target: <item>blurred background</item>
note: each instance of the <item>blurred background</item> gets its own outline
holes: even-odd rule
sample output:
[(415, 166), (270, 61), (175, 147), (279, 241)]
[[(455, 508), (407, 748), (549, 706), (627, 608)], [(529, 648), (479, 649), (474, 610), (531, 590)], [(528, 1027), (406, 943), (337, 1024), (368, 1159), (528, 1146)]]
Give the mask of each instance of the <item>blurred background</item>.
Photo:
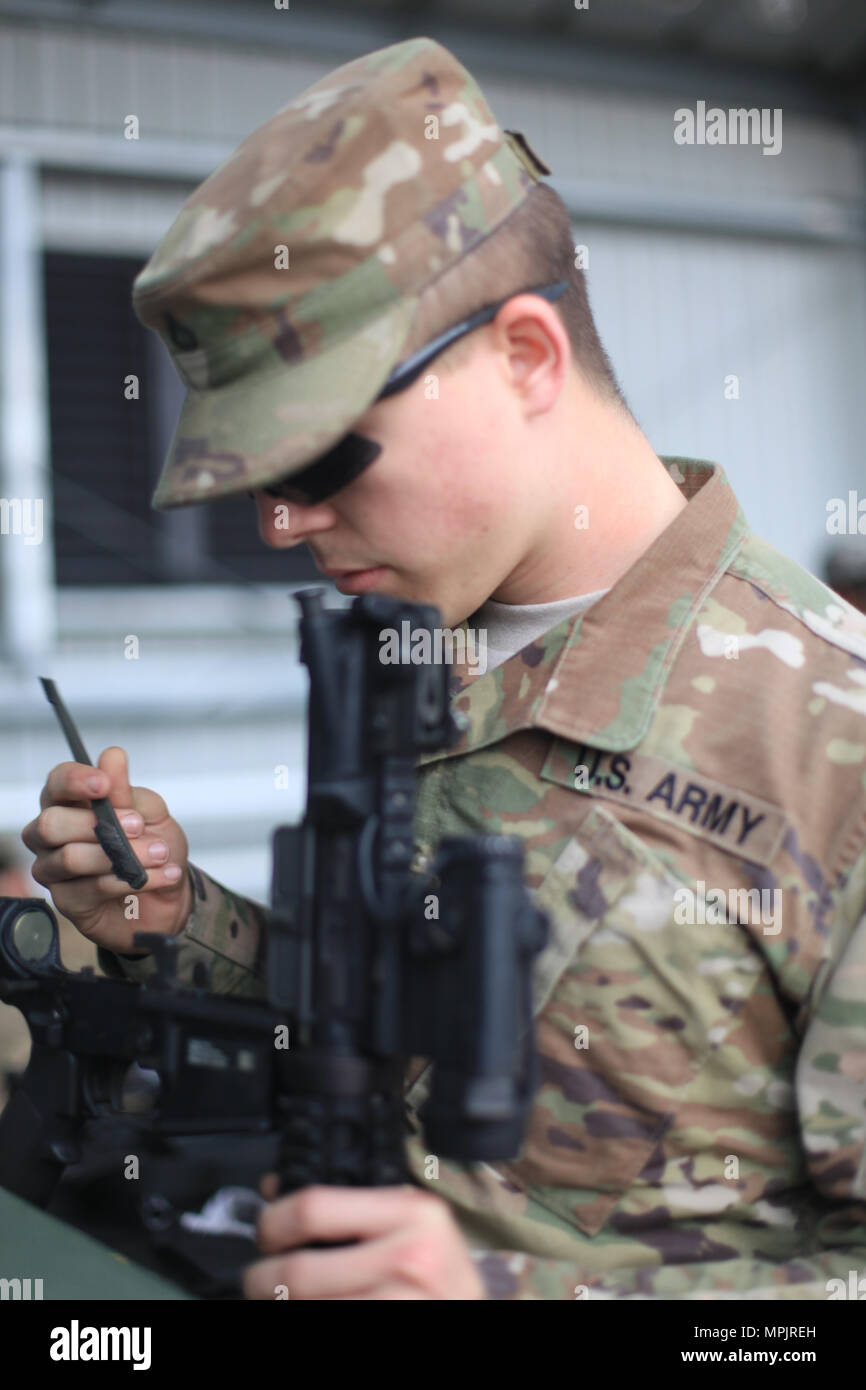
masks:
[[(6, 891), (45, 893), (31, 881), (19, 831), (34, 815), (48, 769), (70, 756), (36, 676), (55, 677), (94, 759), (111, 743), (128, 749), (132, 782), (159, 790), (189, 836), (191, 859), (234, 890), (268, 901), (271, 830), (303, 810), (305, 670), (297, 663), (295, 588), (321, 579), (304, 549), (276, 554), (261, 545), (247, 498), (157, 515), (148, 505), (182, 397), (162, 344), (140, 327), (130, 308), (130, 284), (190, 192), (256, 126), (333, 67), (388, 43), (426, 34), (447, 45), (477, 76), (501, 125), (522, 131), (553, 170), (551, 181), (569, 205), (601, 333), (631, 407), (656, 452), (709, 459), (723, 465), (755, 530), (815, 572), (824, 574), (829, 500), (866, 498), (866, 188), (866, 6), (862, 0), (370, 0), (350, 6), (276, 0), (0, 0), (0, 499), (44, 498), (43, 541), (31, 544), (10, 522), (0, 540), (0, 829), (6, 836)], [(675, 110), (706, 107), (782, 110), (782, 150), (767, 156), (759, 145), (680, 145), (673, 140)], [(848, 556), (866, 541), (853, 534), (846, 542)], [(139, 139), (124, 137), (136, 116)]]

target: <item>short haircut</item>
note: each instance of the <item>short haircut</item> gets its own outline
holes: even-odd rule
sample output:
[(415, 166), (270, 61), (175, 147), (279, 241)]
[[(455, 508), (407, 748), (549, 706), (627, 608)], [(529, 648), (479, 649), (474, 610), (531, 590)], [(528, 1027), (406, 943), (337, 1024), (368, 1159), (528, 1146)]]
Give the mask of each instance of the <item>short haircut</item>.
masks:
[[(401, 354), (402, 359), (480, 307), (543, 284), (567, 280), (569, 288), (554, 304), (569, 338), (575, 367), (601, 397), (629, 411), (609, 358), (601, 342), (589, 304), (585, 272), (577, 266), (569, 212), (560, 196), (546, 183), (537, 183), (519, 206), (495, 230), (423, 291), (408, 341)], [(437, 359), (447, 370), (457, 366), (472, 353), (472, 336), (460, 340)]]

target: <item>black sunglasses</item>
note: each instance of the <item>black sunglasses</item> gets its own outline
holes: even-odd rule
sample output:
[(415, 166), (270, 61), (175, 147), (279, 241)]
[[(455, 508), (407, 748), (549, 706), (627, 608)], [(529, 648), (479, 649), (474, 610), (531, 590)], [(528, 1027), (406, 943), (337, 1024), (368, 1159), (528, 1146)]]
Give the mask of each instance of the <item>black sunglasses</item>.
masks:
[[(306, 506), (321, 502), (345, 487), (378, 457), (383, 447), (360, 434), (349, 432), (333, 447), (291, 477), (260, 490), (275, 498), (288, 497), (292, 494), (303, 494)], [(467, 318), (437, 336), (392, 370), (375, 400), (380, 401), (409, 387), (434, 358), (459, 339), (493, 319), (507, 301), (521, 293), (536, 294), (553, 303), (570, 287), (566, 280), (513, 293), (500, 301), (484, 306)]]

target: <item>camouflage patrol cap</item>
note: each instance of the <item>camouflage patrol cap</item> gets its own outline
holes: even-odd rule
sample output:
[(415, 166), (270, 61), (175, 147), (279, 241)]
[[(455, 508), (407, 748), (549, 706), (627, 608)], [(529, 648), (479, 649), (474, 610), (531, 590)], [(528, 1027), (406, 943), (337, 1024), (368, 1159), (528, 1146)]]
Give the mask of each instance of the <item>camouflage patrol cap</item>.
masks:
[(339, 67), (295, 98), (255, 131), (194, 191), (133, 286), (133, 304), (140, 321), (159, 332), (188, 391), (152, 505), (161, 510), (212, 500), (290, 477), (340, 440), (376, 397), (403, 353), (422, 289), (482, 241), (522, 202), (541, 175), (551, 172), (519, 133), (501, 130), (474, 79), (446, 48), (424, 36), (392, 45)]

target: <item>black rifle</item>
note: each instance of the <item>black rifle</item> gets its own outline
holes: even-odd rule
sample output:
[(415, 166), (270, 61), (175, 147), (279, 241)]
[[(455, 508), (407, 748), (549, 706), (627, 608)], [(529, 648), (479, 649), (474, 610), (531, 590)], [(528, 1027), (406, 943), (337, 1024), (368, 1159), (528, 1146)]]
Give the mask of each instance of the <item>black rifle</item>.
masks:
[[(47, 1206), (65, 1165), (79, 1160), (84, 1121), (114, 1112), (151, 1134), (281, 1133), (277, 1168), (283, 1193), (314, 1183), (374, 1186), (411, 1181), (405, 1153), (406, 1117), (402, 1083), (408, 1057), (424, 1057), (434, 1062), (431, 1094), (420, 1114), (429, 1150), (460, 1161), (497, 1160), (518, 1153), (537, 1083), (531, 992), (531, 959), (545, 945), (548, 919), (532, 904), (523, 882), (523, 844), (515, 837), (452, 838), (440, 842), (430, 878), (411, 870), (417, 754), (451, 744), (460, 731), (449, 709), (449, 665), (428, 659), (440, 615), (434, 607), (368, 594), (341, 611), (323, 608), (320, 589), (301, 591), (301, 659), (309, 668), (308, 794), (305, 820), (275, 830), (267, 963), (267, 1002), (237, 1000), (177, 983), (175, 938), (137, 932), (133, 943), (154, 953), (158, 973), (145, 985), (66, 971), (60, 963), (56, 919), (43, 899), (0, 898), (0, 998), (20, 1009), (31, 1027), (32, 1056), (0, 1119), (0, 1184), (39, 1206)], [(157, 1074), (160, 1087), (147, 1116), (124, 1112), (124, 1080), (135, 1063)], [(399, 634), (400, 661), (385, 660), (383, 630)]]

